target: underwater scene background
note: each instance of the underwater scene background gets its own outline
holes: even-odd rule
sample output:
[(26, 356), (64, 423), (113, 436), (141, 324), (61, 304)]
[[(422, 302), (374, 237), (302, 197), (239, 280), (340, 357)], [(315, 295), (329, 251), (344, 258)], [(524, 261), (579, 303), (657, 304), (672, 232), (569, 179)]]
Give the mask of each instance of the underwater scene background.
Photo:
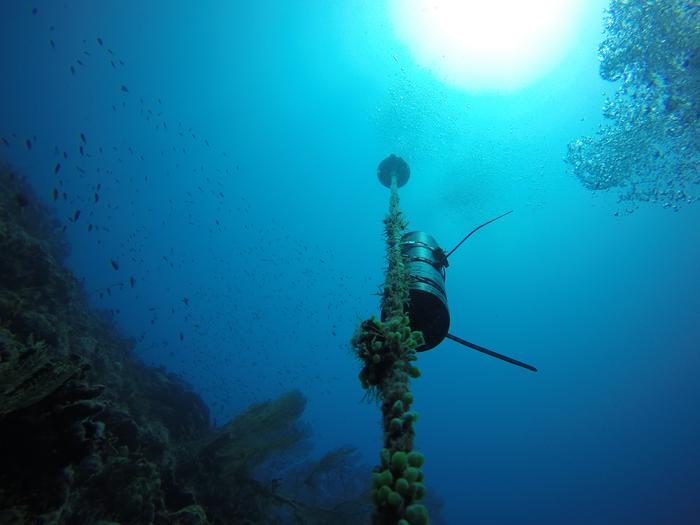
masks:
[[(450, 84), (415, 58), (392, 24), (390, 2), (299, 2), (1, 2), (0, 7), (0, 162), (0, 387), (1, 523), (423, 523), (445, 523), (693, 524), (700, 522), (700, 242), (700, 172), (700, 7), (697, 2), (591, 1), (580, 7), (575, 30), (555, 67), (520, 89), (472, 90)], [(363, 389), (351, 340), (361, 322), (378, 313), (388, 261), (383, 226), (391, 192), (377, 180), (377, 165), (392, 152), (407, 161), (412, 177), (398, 192), (408, 229), (428, 232), (447, 251), (475, 227), (511, 209), (512, 213), (478, 231), (450, 257), (446, 280), (452, 334), (538, 367), (536, 374), (448, 341), (416, 356), (410, 415), (421, 460), (383, 459), (381, 402)]]

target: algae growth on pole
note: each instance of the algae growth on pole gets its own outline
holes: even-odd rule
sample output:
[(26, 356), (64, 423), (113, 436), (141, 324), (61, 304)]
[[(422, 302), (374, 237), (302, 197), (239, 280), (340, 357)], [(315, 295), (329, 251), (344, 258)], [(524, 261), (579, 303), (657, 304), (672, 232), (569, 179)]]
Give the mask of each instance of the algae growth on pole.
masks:
[(398, 188), (408, 181), (410, 170), (404, 160), (392, 154), (379, 164), (378, 174), (380, 181), (391, 190), (389, 211), (384, 220), (387, 255), (387, 264), (382, 301), (382, 320), (373, 316), (360, 324), (352, 340), (353, 349), (362, 363), (359, 379), (370, 397), (381, 402), (384, 447), (380, 454), (380, 465), (374, 467), (372, 497), (375, 506), (372, 521), (373, 525), (425, 525), (429, 523), (427, 508), (420, 502), (425, 492), (422, 469), (423, 455), (413, 450), (417, 414), (411, 410), (413, 396), (409, 388), (410, 378), (420, 377), (420, 371), (412, 364), (416, 359), (416, 350), (425, 343), (420, 331), (412, 331), (405, 307), (409, 299), (409, 275), (404, 263), (401, 250), (401, 240), (407, 224), (399, 208)]

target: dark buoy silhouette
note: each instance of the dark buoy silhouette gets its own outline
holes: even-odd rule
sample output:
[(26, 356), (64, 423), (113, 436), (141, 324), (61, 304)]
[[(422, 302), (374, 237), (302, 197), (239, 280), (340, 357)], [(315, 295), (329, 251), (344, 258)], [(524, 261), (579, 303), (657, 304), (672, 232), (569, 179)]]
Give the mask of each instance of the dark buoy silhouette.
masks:
[(381, 183), (388, 188), (391, 188), (392, 175), (396, 177), (396, 181), (397, 187), (401, 187), (405, 185), (410, 176), (410, 169), (407, 163), (401, 158), (393, 154), (383, 160), (379, 165), (377, 174)]

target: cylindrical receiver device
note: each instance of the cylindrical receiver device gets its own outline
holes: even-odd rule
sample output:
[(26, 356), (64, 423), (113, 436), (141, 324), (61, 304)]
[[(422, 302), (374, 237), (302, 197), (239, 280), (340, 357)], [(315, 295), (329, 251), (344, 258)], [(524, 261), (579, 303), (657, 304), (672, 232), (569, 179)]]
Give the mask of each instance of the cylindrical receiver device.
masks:
[[(434, 238), (425, 232), (417, 231), (404, 234), (401, 240), (401, 251), (404, 263), (409, 275), (409, 302), (406, 309), (410, 322), (411, 329), (421, 331), (425, 340), (425, 344), (416, 350), (423, 351), (431, 349), (438, 345), (448, 334), (450, 323), (450, 317), (445, 289), (444, 253), (440, 248)], [(384, 311), (381, 316), (384, 320)]]

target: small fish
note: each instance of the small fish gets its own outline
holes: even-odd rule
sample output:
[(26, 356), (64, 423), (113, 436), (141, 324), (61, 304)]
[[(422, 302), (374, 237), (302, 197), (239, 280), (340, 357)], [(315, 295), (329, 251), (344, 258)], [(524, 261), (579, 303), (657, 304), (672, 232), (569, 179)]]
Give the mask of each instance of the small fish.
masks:
[(95, 192), (94, 197), (94, 201), (96, 204), (99, 200), (99, 194), (96, 192)]
[(79, 148), (80, 155), (83, 156), (84, 154), (84, 149), (82, 145), (80, 145)]
[(51, 39), (50, 42), (51, 47), (54, 49), (55, 49), (55, 43), (53, 39)]
[(33, 9), (32, 7), (32, 15), (37, 15), (38, 11), (38, 8), (34, 7)]
[(207, 139), (204, 140), (204, 141), (207, 147), (210, 147), (210, 145)]
[(64, 150), (63, 155), (64, 160), (67, 160), (68, 157), (67, 152), (65, 152)]
[(26, 139), (25, 144), (27, 149), (30, 150), (31, 150), (32, 146), (32, 143), (30, 139)]
[(57, 201), (59, 194), (58, 190), (55, 187), (52, 192), (52, 195), (53, 201)]
[(122, 92), (128, 93), (129, 91), (128, 87), (125, 85), (121, 85), (121, 88), (120, 88)]
[(58, 174), (61, 168), (61, 164), (57, 162), (54, 168), (54, 174)]
[(84, 66), (84, 63), (80, 60), (78, 60), (80, 59), (76, 60), (77, 64), (81, 66)]
[(103, 46), (103, 40), (99, 37), (97, 37), (97, 43), (101, 46)]
[(101, 183), (98, 183), (96, 189), (98, 192), (101, 188)]
[(5, 146), (7, 147), (11, 146), (10, 145), (8, 141), (5, 137), (2, 137), (2, 141)]
[(185, 296), (182, 300), (185, 305), (188, 306), (189, 306), (189, 299), (186, 297)]
[(182, 332), (181, 333), (180, 331), (179, 336), (180, 341), (183, 341), (184, 340), (184, 336)]
[(134, 288), (135, 284), (135, 279), (132, 275), (129, 279), (130, 284), (131, 288)]
[(71, 74), (75, 75), (75, 70), (74, 66), (71, 65), (70, 68)]
[(73, 220), (73, 222), (77, 222), (78, 218), (79, 219), (81, 212), (80, 210), (76, 210), (74, 213)]
[(88, 232), (91, 232), (93, 230), (93, 226), (91, 222), (88, 226)]
[(81, 140), (85, 145), (86, 143), (86, 138), (85, 134), (81, 132), (80, 135)]
[(110, 262), (112, 267), (115, 271), (119, 269), (119, 263), (115, 259), (111, 259)]
[(112, 67), (116, 69), (116, 65), (113, 60), (110, 60), (110, 62), (112, 66)]

